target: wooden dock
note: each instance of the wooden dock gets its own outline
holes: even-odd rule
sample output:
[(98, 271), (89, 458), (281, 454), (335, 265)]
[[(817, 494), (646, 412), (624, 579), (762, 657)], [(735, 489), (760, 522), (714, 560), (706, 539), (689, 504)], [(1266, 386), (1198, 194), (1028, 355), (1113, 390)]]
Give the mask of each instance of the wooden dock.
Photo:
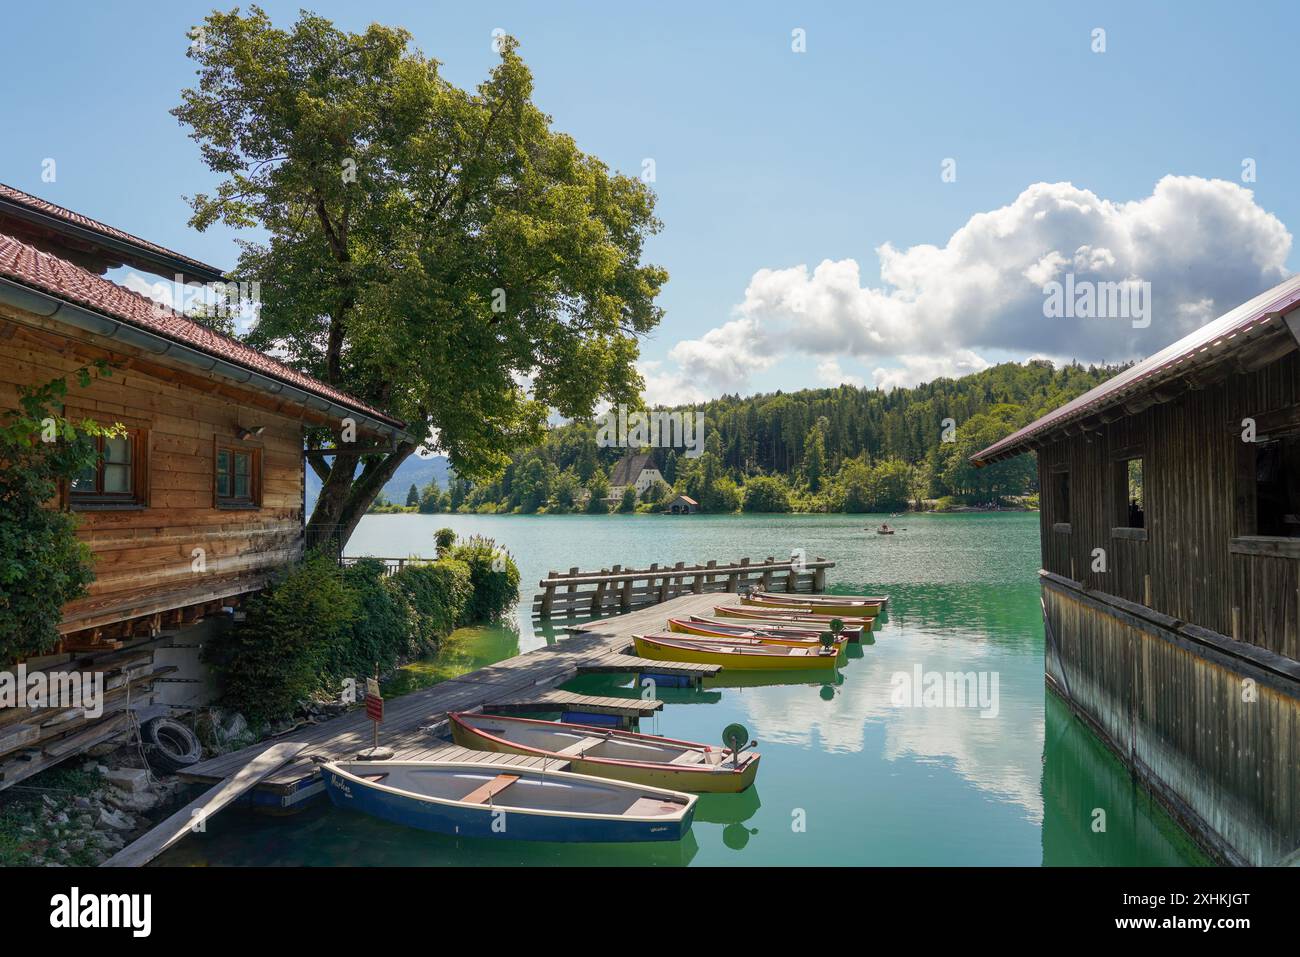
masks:
[[(425, 760), (446, 755), (447, 742), (435, 735), (445, 730), (448, 710), (581, 710), (641, 717), (659, 710), (663, 703), (631, 695), (625, 698), (585, 696), (559, 690), (557, 686), (581, 673), (673, 674), (700, 680), (718, 672), (719, 666), (653, 661), (628, 655), (634, 634), (663, 629), (667, 617), (710, 613), (718, 598), (712, 594), (689, 594), (655, 606), (577, 626), (571, 637), (386, 702), (385, 720), (380, 730), (380, 743), (394, 749), (398, 760)], [(284, 739), (307, 743), (305, 750), (293, 761), (263, 779), (252, 792), (257, 805), (287, 809), (323, 791), (312, 755), (345, 760), (371, 744), (372, 726), (361, 707), (342, 715), (289, 733)], [(229, 777), (264, 751), (270, 742), (263, 742), (192, 766), (179, 774), (184, 780), (212, 785)]]
[(583, 572), (573, 566), (566, 576), (554, 571), (539, 583), (539, 590), (534, 599), (533, 614), (543, 620), (555, 617), (584, 617), (625, 612), (669, 601), (684, 595), (714, 593), (735, 593), (754, 585), (768, 591), (801, 592), (822, 592), (826, 586), (826, 571), (836, 563), (820, 557), (805, 560), (794, 557), (779, 561), (770, 555), (764, 561), (752, 562), (747, 556), (734, 563), (719, 565), (715, 560), (689, 566), (682, 562), (662, 567), (656, 563), (644, 569), (624, 569), (620, 564), (597, 571)]

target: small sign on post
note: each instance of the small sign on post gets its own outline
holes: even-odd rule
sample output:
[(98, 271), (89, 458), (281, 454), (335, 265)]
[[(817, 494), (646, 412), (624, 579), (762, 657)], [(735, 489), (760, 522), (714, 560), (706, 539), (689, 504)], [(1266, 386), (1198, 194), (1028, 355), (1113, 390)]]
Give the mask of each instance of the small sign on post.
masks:
[(387, 760), (394, 756), (393, 749), (379, 746), (379, 727), (383, 720), (384, 712), (384, 704), (378, 678), (378, 666), (374, 677), (366, 679), (366, 690), (364, 702), (367, 717), (373, 722), (373, 732), (372, 747), (359, 752), (358, 758), (365, 760)]

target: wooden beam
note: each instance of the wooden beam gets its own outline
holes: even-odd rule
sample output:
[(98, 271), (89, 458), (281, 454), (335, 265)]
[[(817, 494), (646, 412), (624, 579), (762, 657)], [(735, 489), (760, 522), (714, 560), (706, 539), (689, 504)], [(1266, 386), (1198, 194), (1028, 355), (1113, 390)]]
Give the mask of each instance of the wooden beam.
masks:
[(124, 848), (101, 865), (105, 867), (138, 867), (144, 865), (192, 832), (196, 817), (206, 818), (216, 813), (255, 786), (264, 778), (298, 756), (308, 745), (302, 742), (284, 742), (272, 745), (234, 774), (228, 777), (170, 816), (136, 841)]

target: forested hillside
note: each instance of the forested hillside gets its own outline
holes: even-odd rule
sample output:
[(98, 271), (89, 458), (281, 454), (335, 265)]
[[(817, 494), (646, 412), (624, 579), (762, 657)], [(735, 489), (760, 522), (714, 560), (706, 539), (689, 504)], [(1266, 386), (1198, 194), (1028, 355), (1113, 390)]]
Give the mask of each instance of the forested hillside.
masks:
[(1006, 363), (960, 379), (947, 379), (889, 392), (847, 386), (745, 397), (726, 396), (692, 408), (704, 412), (704, 453), (690, 458), (682, 449), (656, 448), (652, 453), (667, 483), (635, 498), (606, 503), (609, 470), (626, 449), (597, 447), (597, 425), (576, 422), (551, 429), (542, 444), (516, 453), (501, 480), (474, 488), (454, 478), (446, 490), (437, 490), (438, 510), (511, 511), (605, 511), (655, 508), (672, 491), (691, 495), (706, 511), (896, 511), (920, 500), (979, 503), (1037, 492), (1033, 458), (1024, 456), (977, 470), (968, 463), (971, 454), (1114, 375), (1121, 367), (1056, 367), (1037, 359), (1024, 364)]

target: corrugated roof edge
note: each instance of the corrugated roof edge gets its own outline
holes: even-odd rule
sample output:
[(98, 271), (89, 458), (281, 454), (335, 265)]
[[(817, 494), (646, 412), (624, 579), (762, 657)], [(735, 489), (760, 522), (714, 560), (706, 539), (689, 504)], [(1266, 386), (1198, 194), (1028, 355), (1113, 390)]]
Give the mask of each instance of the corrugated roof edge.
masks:
[(1028, 442), (1135, 395), (1151, 390), (1172, 377), (1220, 356), (1245, 342), (1243, 334), (1264, 323), (1276, 321), (1300, 302), (1300, 275), (1296, 275), (1260, 294), (1080, 396), (972, 456), (969, 461), (981, 467), (994, 461), (1027, 451)]

